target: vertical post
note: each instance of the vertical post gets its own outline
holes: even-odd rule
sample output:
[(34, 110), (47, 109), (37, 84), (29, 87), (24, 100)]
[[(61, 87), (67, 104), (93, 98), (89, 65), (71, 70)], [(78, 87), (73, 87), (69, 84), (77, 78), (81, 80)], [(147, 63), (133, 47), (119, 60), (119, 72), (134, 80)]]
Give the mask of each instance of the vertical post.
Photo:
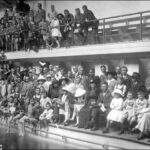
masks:
[(103, 19), (103, 45), (105, 42), (105, 19)]
[(143, 34), (142, 21), (142, 13), (140, 13), (140, 40), (144, 39), (143, 38)]

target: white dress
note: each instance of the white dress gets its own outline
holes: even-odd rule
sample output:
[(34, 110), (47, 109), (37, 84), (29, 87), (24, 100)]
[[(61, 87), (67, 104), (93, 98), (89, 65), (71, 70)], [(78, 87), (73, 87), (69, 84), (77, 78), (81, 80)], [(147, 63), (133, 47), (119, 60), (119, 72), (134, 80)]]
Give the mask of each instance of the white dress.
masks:
[(107, 117), (108, 120), (119, 122), (122, 122), (122, 118), (123, 110), (122, 112), (123, 106), (123, 99), (121, 98), (113, 98), (111, 103), (110, 106), (111, 110), (112, 109), (109, 113)]
[(59, 24), (59, 20), (58, 19), (54, 20), (54, 18), (51, 22), (50, 26), (52, 27), (51, 32), (52, 37), (62, 37), (60, 30)]

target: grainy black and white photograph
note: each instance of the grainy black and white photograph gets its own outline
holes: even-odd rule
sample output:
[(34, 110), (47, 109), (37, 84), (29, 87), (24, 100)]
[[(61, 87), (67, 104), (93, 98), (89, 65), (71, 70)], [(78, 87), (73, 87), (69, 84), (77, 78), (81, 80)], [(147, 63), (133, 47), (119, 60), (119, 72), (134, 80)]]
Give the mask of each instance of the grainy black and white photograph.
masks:
[(47, 150), (60, 149), (64, 150), (73, 149), (94, 149), (105, 150), (150, 149), (150, 1), (136, 1), (82, 0), (0, 0), (0, 150)]

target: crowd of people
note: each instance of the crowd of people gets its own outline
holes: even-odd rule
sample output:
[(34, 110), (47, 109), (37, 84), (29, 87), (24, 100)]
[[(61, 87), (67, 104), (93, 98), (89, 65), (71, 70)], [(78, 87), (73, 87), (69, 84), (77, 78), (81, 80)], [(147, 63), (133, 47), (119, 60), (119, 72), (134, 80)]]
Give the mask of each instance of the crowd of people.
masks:
[(4, 15), (1, 19), (0, 22), (0, 48), (6, 51), (10, 51), (27, 50), (33, 49), (37, 52), (39, 48), (47, 48), (51, 50), (51, 49), (55, 47), (59, 48), (60, 47), (64, 44), (67, 48), (71, 46), (73, 43), (73, 37), (74, 33), (77, 33), (78, 37), (82, 43), (83, 44), (87, 44), (88, 30), (91, 26), (93, 33), (93, 42), (98, 42), (98, 21), (92, 11), (88, 9), (87, 5), (82, 6), (83, 12), (82, 14), (79, 8), (75, 9), (75, 15), (71, 14), (67, 9), (62, 13), (58, 13), (55, 9), (55, 5), (51, 5), (51, 13), (48, 13), (47, 17), (45, 11), (42, 7), (42, 3), (38, 3), (37, 10), (33, 10), (29, 8), (25, 11), (22, 10), (24, 9), (19, 9), (17, 6), (15, 10), (12, 7), (5, 10)]
[(73, 66), (68, 70), (62, 67), (48, 63), (39, 61), (39, 67), (37, 68), (31, 66), (27, 67), (23, 66), (15, 66), (13, 62), (3, 59), (0, 64), (0, 121), (9, 129), (12, 124), (18, 126), (20, 135), (24, 135), (25, 131), (25, 125), (27, 124), (31, 125), (33, 129), (39, 128), (42, 130), (48, 130), (50, 124), (57, 124), (66, 126), (73, 125), (78, 128), (91, 129), (91, 131), (98, 130), (102, 124), (106, 126), (103, 131), (104, 134), (110, 132), (110, 128), (113, 122), (120, 127), (117, 129), (120, 130), (119, 134), (123, 134), (126, 130), (130, 133), (139, 132), (138, 139), (142, 139), (150, 135), (150, 102), (149, 98), (150, 90), (150, 68), (149, 70), (149, 74), (144, 83), (142, 81), (139, 73), (134, 72), (131, 77), (128, 73), (128, 68), (125, 66), (117, 66), (114, 72), (107, 71), (106, 66), (102, 64), (100, 67), (102, 74), (96, 77), (94, 68), (89, 69), (89, 73), (86, 75), (82, 66)]

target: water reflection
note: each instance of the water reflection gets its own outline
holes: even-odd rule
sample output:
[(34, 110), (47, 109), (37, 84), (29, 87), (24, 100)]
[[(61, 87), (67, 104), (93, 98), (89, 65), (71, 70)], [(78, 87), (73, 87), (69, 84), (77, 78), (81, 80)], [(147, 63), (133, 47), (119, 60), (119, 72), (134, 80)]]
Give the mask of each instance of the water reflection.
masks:
[(48, 139), (33, 135), (26, 135), (23, 137), (18, 136), (18, 133), (16, 132), (12, 132), (9, 134), (6, 133), (5, 128), (0, 127), (0, 145), (3, 145), (3, 149), (16, 149), (14, 150), (19, 149), (72, 149), (76, 148), (72, 146), (65, 143), (60, 142)]

